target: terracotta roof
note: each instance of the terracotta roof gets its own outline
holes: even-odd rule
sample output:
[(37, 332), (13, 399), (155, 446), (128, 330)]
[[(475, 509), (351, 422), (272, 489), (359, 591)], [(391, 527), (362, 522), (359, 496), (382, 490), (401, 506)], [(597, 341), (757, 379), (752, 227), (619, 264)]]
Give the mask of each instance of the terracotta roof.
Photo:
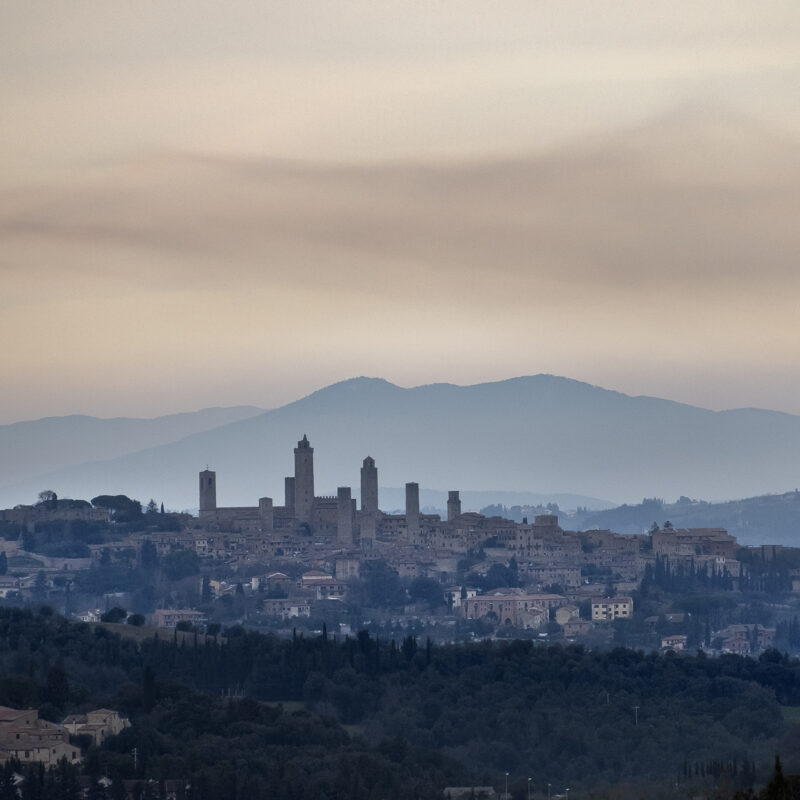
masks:
[(0, 721), (12, 721), (24, 716), (29, 715), (35, 709), (16, 709), (4, 706), (0, 706)]

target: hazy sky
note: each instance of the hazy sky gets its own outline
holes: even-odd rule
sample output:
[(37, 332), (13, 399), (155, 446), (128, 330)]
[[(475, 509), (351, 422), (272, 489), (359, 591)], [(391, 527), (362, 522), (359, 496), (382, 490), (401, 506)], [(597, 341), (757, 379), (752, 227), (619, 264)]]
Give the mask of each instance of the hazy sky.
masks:
[(654, 394), (715, 408), (754, 405), (800, 413), (800, 3), (788, 2), (560, 2), (463, 0), (355, 2), (173, 0), (162, 2), (8, 0), (0, 5), (0, 423), (57, 414), (150, 415), (214, 405), (279, 405), (335, 380), (365, 374), (408, 385), (440, 381), (471, 383), (545, 371), (636, 394)]

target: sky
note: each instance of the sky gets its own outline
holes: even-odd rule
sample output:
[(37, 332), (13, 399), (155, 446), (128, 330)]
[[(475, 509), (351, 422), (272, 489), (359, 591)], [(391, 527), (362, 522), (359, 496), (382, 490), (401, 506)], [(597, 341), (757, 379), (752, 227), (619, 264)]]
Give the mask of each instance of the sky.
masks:
[(7, 0), (0, 8), (0, 424), (52, 415), (148, 416), (220, 405), (278, 406), (337, 380), (369, 374), (406, 386), (435, 382), (474, 383), (542, 372), (563, 375), (632, 394), (656, 395), (711, 408), (757, 406), (800, 414), (800, 326), (796, 318), (800, 273), (800, 5), (795, 1), (725, 2), (405, 0), (260, 2), (203, 0), (160, 2)]

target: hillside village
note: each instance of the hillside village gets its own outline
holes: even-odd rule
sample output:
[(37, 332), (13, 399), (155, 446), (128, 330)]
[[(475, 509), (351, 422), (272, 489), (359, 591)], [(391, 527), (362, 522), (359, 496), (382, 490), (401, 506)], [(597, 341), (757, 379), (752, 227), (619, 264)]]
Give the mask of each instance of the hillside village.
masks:
[(510, 636), (583, 642), (595, 646), (623, 644), (665, 649), (754, 654), (776, 645), (792, 651), (800, 642), (796, 611), (800, 595), (800, 562), (794, 549), (775, 546), (743, 547), (723, 528), (674, 528), (667, 520), (643, 534), (623, 534), (608, 530), (565, 531), (552, 509), (536, 508), (520, 521), (462, 510), (459, 490), (449, 491), (446, 517), (420, 511), (418, 483), (406, 483), (403, 513), (385, 513), (379, 507), (378, 464), (368, 455), (361, 466), (360, 504), (349, 486), (339, 487), (335, 496), (315, 494), (313, 446), (304, 435), (295, 448), (293, 474), (285, 478), (282, 502), (263, 496), (251, 507), (230, 507), (217, 502), (217, 473), (206, 468), (198, 475), (198, 515), (166, 513), (152, 501), (145, 510), (125, 496), (100, 496), (91, 502), (60, 499), (45, 491), (38, 504), (0, 511), (0, 595), (8, 602), (42, 602), (89, 623), (101, 620), (212, 632), (237, 622), (266, 630), (326, 629), (344, 635), (362, 628), (428, 635), (439, 641)]

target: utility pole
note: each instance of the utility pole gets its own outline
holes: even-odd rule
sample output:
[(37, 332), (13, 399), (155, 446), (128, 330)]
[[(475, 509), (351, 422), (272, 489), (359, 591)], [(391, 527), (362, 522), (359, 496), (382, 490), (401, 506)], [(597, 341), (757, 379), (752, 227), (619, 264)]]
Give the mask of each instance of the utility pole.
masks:
[(136, 773), (138, 762), (138, 748), (134, 747), (132, 751), (133, 756), (134, 760), (134, 770)]
[(635, 713), (635, 726), (638, 726), (638, 711), (640, 707), (639, 705), (633, 707), (633, 709)]

